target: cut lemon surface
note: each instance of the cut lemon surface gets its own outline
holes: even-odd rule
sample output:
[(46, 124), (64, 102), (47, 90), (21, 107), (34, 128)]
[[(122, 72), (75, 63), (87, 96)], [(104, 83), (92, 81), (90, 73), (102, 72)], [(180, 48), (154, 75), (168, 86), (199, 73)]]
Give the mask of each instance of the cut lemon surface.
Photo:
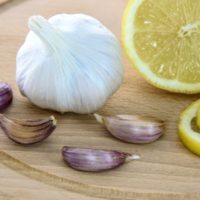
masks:
[(200, 100), (198, 100), (191, 105), (184, 111), (183, 112), (180, 117), (179, 125), (178, 130), (179, 128), (179, 135), (183, 143), (189, 150), (198, 155), (200, 155), (200, 129), (199, 125), (200, 117)]
[(127, 53), (134, 66), (147, 81), (156, 86), (163, 89), (174, 92), (187, 93), (196, 93), (200, 92), (200, 13), (200, 0), (130, 0), (124, 14), (122, 25), (122, 40)]

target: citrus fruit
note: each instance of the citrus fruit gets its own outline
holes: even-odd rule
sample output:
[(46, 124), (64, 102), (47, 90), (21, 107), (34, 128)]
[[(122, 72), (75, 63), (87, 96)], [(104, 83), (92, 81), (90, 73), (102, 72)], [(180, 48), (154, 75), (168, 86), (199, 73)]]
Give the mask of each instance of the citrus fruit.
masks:
[(200, 99), (192, 104), (184, 111), (182, 113), (180, 117), (179, 126), (178, 125), (179, 132), (179, 136), (185, 146), (194, 153), (198, 155), (200, 155), (200, 129), (199, 125), (200, 111)]
[(196, 93), (200, 92), (200, 14), (200, 0), (130, 0), (125, 11), (122, 24), (122, 36), (123, 44), (128, 55), (134, 66), (145, 79), (153, 85), (166, 90), (174, 92), (187, 93)]

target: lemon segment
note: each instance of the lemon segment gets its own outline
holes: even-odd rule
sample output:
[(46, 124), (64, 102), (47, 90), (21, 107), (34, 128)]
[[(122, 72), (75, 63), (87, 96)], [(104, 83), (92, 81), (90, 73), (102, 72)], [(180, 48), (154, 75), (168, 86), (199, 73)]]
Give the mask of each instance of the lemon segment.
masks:
[(127, 54), (134, 66), (145, 79), (152, 84), (158, 87), (172, 92), (189, 93), (196, 93), (200, 92), (200, 18), (198, 13), (200, 13), (200, 1), (180, 0), (130, 0), (125, 11), (122, 23), (122, 41)]
[(200, 132), (199, 132), (192, 127), (192, 125), (193, 119), (195, 123), (196, 122), (195, 118), (197, 117), (197, 113), (199, 113), (200, 101), (200, 99), (192, 104), (181, 114), (178, 128), (179, 130), (179, 136), (183, 143), (189, 150), (198, 155), (200, 155)]

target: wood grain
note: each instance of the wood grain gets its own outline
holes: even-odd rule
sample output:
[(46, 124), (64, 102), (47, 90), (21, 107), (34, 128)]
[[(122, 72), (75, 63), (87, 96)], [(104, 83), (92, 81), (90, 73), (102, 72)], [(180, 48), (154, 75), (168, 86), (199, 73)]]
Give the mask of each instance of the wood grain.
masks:
[[(149, 200), (153, 199), (157, 200), (164, 199), (199, 199), (200, 183), (200, 162), (199, 158), (191, 153), (183, 147), (177, 135), (177, 123), (180, 112), (193, 101), (199, 97), (199, 95), (186, 95), (174, 94), (163, 91), (153, 87), (144, 81), (133, 69), (124, 55), (124, 64), (126, 71), (124, 83), (118, 92), (111, 97), (107, 103), (99, 112), (106, 115), (121, 114), (130, 114), (151, 115), (162, 119), (166, 121), (166, 129), (165, 134), (161, 139), (154, 143), (146, 145), (136, 145), (123, 143), (111, 137), (101, 125), (97, 124), (91, 116), (68, 113), (63, 115), (49, 111), (40, 109), (29, 103), (26, 98), (22, 97), (19, 92), (15, 82), (15, 61), (16, 53), (23, 41), (28, 30), (27, 25), (27, 20), (29, 16), (36, 14), (40, 14), (46, 17), (59, 13), (83, 13), (91, 15), (100, 20), (120, 38), (121, 20), (123, 11), (127, 2), (124, 0), (59, 0), (55, 1), (51, 0), (36, 0), (16, 1), (0, 8), (0, 79), (8, 82), (12, 85), (14, 92), (14, 101), (12, 106), (7, 110), (6, 114), (13, 117), (24, 118), (44, 117), (54, 114), (58, 120), (58, 127), (53, 135), (44, 142), (28, 147), (22, 147), (10, 141), (2, 134), (0, 134), (0, 182), (0, 199), (41, 199), (41, 194), (43, 199), (68, 199), (77, 200), (120, 199)], [(116, 149), (132, 153), (137, 152), (142, 156), (142, 160), (129, 163), (115, 170), (101, 173), (83, 173), (75, 171), (67, 167), (63, 162), (61, 158), (60, 151), (63, 145), (109, 149)], [(19, 162), (3, 153), (2, 150), (21, 161)], [(66, 186), (69, 181), (75, 182), (75, 187), (69, 184)], [(46, 174), (51, 174), (52, 179)]]

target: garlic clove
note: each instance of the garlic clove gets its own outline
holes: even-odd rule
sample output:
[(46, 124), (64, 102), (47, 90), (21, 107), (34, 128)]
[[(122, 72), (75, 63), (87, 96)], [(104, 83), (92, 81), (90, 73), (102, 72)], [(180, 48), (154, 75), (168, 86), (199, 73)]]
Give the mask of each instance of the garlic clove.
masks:
[(7, 83), (1, 82), (0, 83), (0, 112), (4, 111), (11, 103), (13, 98), (13, 95), (11, 87)]
[(0, 126), (5, 134), (6, 135), (12, 140), (17, 143), (22, 144), (32, 144), (43, 141), (45, 139), (55, 130), (56, 126), (56, 121), (54, 117), (52, 116), (46, 119), (26, 120), (10, 119), (1, 114), (0, 115)]
[(82, 171), (94, 172), (98, 172), (113, 169), (120, 166), (126, 162), (133, 160), (141, 159), (140, 158), (140, 156), (113, 150), (103, 150), (84, 148), (77, 148), (64, 146), (62, 150), (63, 159), (68, 165), (74, 169)]
[(134, 115), (119, 115), (112, 117), (106, 117), (96, 114), (94, 114), (94, 116), (98, 122), (103, 124), (110, 133), (115, 137), (123, 141), (131, 143), (148, 143), (152, 142), (156, 140), (162, 135), (163, 135), (164, 129), (164, 122), (161, 120), (156, 119), (152, 117), (146, 117)]

